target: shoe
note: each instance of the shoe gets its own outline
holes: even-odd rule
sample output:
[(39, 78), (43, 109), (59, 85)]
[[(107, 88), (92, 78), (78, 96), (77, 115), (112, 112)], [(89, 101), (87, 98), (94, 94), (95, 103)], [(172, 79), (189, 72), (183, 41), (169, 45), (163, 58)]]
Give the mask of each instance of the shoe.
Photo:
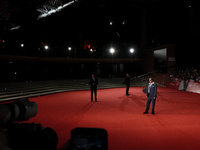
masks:
[(144, 114), (148, 114), (148, 112), (146, 111), (144, 112), (142, 113)]
[(152, 115), (156, 113), (154, 112), (151, 113)]
[(129, 96), (129, 94), (125, 94), (128, 96)]
[(93, 102), (93, 100), (90, 101)]
[(98, 102), (98, 100), (95, 100), (95, 102)]

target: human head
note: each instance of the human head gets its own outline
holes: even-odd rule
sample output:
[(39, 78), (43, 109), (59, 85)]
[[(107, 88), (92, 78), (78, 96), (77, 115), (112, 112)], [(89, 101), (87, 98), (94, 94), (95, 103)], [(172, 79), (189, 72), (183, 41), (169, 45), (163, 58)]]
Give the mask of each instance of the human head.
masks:
[(130, 77), (130, 76), (127, 72), (126, 77)]
[(92, 74), (92, 78), (95, 78), (95, 74)]
[(149, 77), (149, 83), (155, 82), (153, 81), (155, 80), (151, 77)]

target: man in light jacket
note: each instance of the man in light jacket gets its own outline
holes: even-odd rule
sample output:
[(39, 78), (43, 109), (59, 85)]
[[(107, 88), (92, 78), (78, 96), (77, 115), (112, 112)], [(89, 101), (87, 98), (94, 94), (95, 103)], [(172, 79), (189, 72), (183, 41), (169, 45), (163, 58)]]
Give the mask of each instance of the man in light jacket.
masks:
[(147, 114), (148, 113), (151, 101), (152, 101), (152, 114), (156, 113), (154, 111), (155, 105), (157, 94), (157, 87), (156, 82), (155, 84), (153, 78), (150, 77), (149, 80), (149, 82), (147, 90), (147, 100), (146, 109), (144, 113), (145, 114)]

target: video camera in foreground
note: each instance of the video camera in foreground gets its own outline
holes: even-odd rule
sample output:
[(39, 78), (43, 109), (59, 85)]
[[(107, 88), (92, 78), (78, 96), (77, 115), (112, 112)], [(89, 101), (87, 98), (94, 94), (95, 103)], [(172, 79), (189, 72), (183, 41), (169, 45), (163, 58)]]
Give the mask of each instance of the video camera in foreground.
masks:
[(55, 131), (52, 129), (48, 127), (42, 127), (42, 125), (38, 123), (22, 123), (22, 121), (26, 121), (33, 117), (37, 115), (38, 109), (36, 102), (32, 102), (27, 99), (18, 99), (20, 100), (16, 100), (13, 102), (5, 102), (1, 104), (0, 105), (0, 149), (2, 150), (6, 149), (13, 150), (56, 150), (56, 149), (58, 142), (58, 137)]

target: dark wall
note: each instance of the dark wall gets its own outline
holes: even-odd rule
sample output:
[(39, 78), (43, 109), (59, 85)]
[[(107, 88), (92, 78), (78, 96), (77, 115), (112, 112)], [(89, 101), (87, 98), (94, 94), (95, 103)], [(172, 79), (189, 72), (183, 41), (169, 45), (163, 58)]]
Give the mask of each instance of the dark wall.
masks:
[(1, 82), (6, 81), (11, 81), (9, 82), (18, 81), (22, 81), (43, 80), (48, 80), (67, 79), (84, 78), (88, 78), (90, 77), (92, 73), (94, 73), (99, 77), (105, 78), (112, 77), (124, 77), (126, 73), (129, 73), (134, 76), (142, 74), (141, 64), (142, 62), (108, 62), (54, 62), (42, 61), (18, 60), (12, 61), (4, 60), (0, 60), (0, 65), (1, 69), (0, 80)]

